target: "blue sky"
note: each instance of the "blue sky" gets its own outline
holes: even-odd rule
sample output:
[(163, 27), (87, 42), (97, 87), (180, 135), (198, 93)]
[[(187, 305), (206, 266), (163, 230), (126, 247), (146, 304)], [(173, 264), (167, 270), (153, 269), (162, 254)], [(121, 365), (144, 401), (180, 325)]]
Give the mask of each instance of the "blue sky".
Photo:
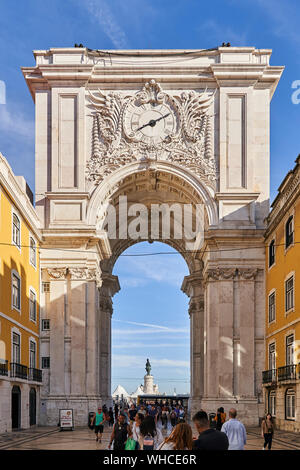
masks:
[[(0, 104), (0, 150), (10, 162), (16, 174), (23, 174), (34, 191), (34, 105), (19, 67), (34, 65), (32, 49), (47, 49), (51, 47), (68, 47), (80, 42), (90, 48), (107, 49), (211, 48), (230, 41), (233, 46), (250, 46), (273, 49), (271, 64), (286, 67), (271, 104), (271, 199), (275, 197), (277, 188), (288, 170), (294, 166), (294, 161), (299, 152), (298, 144), (300, 104), (296, 105), (291, 102), (293, 80), (300, 80), (300, 37), (299, 33), (300, 7), (299, 0), (213, 0), (209, 2), (196, 0), (53, 0), (44, 3), (40, 0), (0, 0), (0, 78), (6, 85), (6, 104)], [(159, 269), (167, 266), (165, 257), (150, 257), (146, 261), (125, 258), (118, 261), (115, 270), (125, 281), (124, 291), (115, 297), (114, 330), (133, 330), (135, 326), (120, 321), (132, 321), (164, 325), (179, 322), (183, 329), (188, 325), (187, 302), (178, 288), (182, 280), (184, 265), (179, 255), (175, 255), (169, 272), (159, 280), (154, 276)], [(187, 348), (156, 347), (137, 350), (128, 347), (113, 349), (116, 354), (127, 356), (149, 356), (157, 358), (188, 361), (188, 339), (186, 338)], [(153, 371), (157, 377), (177, 377), (178, 366), (169, 364), (168, 367), (153, 363)], [(115, 367), (113, 372), (116, 377), (144, 375), (143, 365), (125, 366), (123, 370)], [(176, 342), (175, 333), (150, 335), (143, 326), (145, 337), (163, 344)], [(183, 391), (183, 382), (177, 382), (176, 389)], [(132, 266), (139, 270), (139, 277), (132, 273)], [(142, 302), (143, 296), (149, 307), (145, 309)], [(129, 250), (141, 250), (141, 244)], [(119, 333), (114, 332), (114, 346)], [(147, 247), (151, 250), (155, 249), (154, 244)], [(131, 359), (127, 357), (127, 364), (131, 364)], [(134, 288), (134, 282), (141, 283)]]

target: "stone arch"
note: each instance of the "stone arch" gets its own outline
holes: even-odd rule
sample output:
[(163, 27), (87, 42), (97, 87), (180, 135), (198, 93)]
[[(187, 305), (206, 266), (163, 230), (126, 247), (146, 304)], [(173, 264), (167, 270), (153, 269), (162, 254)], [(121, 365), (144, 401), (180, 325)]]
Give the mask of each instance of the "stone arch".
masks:
[(209, 226), (216, 226), (218, 223), (218, 213), (217, 206), (214, 200), (214, 193), (213, 189), (209, 187), (202, 182), (194, 175), (189, 171), (173, 163), (160, 161), (153, 162), (138, 162), (129, 164), (117, 170), (96, 187), (92, 192), (89, 204), (88, 205), (86, 218), (88, 225), (93, 226), (97, 224), (97, 216), (99, 212), (99, 207), (103, 206), (111, 197), (125, 178), (139, 172), (149, 170), (162, 171), (172, 175), (182, 180), (187, 186), (189, 192), (196, 194), (205, 206), (207, 213)]

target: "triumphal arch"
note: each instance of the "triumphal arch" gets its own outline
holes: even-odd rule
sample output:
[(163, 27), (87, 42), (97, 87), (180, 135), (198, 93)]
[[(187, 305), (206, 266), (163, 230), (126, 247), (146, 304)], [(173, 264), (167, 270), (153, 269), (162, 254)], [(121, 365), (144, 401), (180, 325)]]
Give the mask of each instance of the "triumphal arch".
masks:
[[(74, 408), (76, 425), (86, 425), (88, 412), (111, 400), (111, 318), (113, 311), (112, 297), (121, 287), (113, 272), (114, 263), (126, 248), (141, 240), (161, 240), (177, 249), (187, 261), (190, 274), (183, 279), (182, 290), (190, 297), (189, 310), (191, 330), (191, 410), (204, 409), (214, 411), (220, 406), (237, 408), (245, 424), (256, 424), (262, 412), (261, 373), (264, 361), (264, 221), (269, 209), (269, 146), (270, 102), (283, 68), (269, 65), (271, 51), (246, 47), (220, 47), (214, 50), (164, 50), (104, 51), (81, 48), (56, 48), (34, 52), (36, 66), (22, 69), (36, 107), (36, 206), (41, 222), (43, 241), (40, 255), (42, 271), (41, 319), (50, 319), (50, 330), (41, 331), (41, 356), (49, 359), (44, 370), (40, 412), (40, 424), (57, 425), (59, 408)], [(204, 207), (201, 235), (191, 243), (181, 217), (171, 211), (172, 228), (167, 238), (159, 223), (145, 232), (152, 208), (163, 205), (189, 206), (192, 225), (196, 219), (196, 207)], [(161, 211), (160, 222), (167, 215)]]

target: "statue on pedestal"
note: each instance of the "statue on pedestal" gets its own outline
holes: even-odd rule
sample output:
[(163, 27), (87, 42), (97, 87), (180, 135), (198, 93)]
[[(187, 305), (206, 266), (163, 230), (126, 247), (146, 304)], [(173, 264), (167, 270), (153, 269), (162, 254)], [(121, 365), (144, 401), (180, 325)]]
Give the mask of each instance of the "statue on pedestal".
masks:
[(147, 375), (150, 375), (151, 369), (151, 365), (149, 361), (149, 359), (147, 359), (146, 365), (145, 370), (146, 368)]

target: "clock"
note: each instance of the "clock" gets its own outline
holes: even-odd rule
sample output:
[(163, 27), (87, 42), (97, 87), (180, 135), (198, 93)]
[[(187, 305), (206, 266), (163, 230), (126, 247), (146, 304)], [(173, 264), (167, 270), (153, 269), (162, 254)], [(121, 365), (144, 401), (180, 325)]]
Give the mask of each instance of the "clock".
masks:
[(142, 142), (148, 145), (157, 145), (168, 137), (172, 135), (176, 132), (176, 117), (173, 111), (169, 105), (165, 103), (152, 103), (148, 102), (137, 106), (130, 104), (127, 109), (124, 118), (124, 128), (126, 133), (129, 138), (135, 141)]

